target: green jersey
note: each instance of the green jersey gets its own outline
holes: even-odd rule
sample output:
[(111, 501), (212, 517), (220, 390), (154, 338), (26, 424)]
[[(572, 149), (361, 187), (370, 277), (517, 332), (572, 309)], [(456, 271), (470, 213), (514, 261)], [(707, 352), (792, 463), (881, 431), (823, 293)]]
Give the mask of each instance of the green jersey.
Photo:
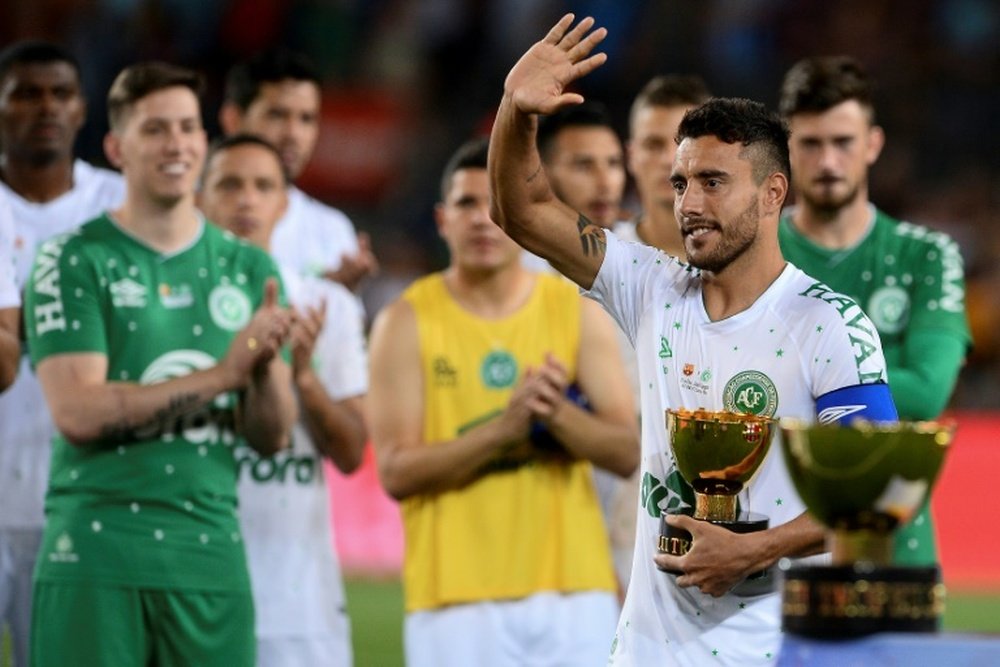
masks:
[[(99, 441), (76, 447), (56, 435), (46, 502), (46, 526), (35, 577), (41, 581), (90, 581), (104, 584), (211, 591), (249, 591), (249, 584), (237, 516), (234, 412), (237, 396), (224, 393), (198, 411), (140, 429), (130, 441)], [(195, 240), (185, 249), (166, 255), (146, 246), (104, 215), (65, 235), (56, 237), (40, 246), (26, 293), (26, 326), (33, 363), (61, 353), (97, 353), (107, 356), (107, 381), (152, 384), (214, 366), (226, 353), (233, 338), (247, 324), (263, 298), (265, 280), (279, 274), (268, 254), (205, 222)]]
[[(784, 211), (779, 226), (779, 241), (784, 258), (815, 278), (850, 297), (861, 305), (878, 330), (886, 360), (889, 383), (902, 419), (926, 419), (936, 417), (926, 406), (946, 403), (947, 395), (931, 396), (930, 392), (951, 392), (959, 368), (933, 368), (932, 362), (933, 350), (928, 353), (916, 347), (917, 338), (922, 334), (943, 335), (960, 342), (964, 351), (971, 339), (965, 308), (963, 263), (957, 244), (946, 234), (906, 222), (900, 222), (871, 206), (873, 222), (868, 234), (853, 247), (833, 250), (815, 245), (793, 226), (791, 210)], [(936, 561), (933, 533), (928, 512), (924, 509), (911, 524), (897, 532), (896, 560), (901, 563), (926, 564)], [(901, 368), (919, 365), (927, 366), (921, 371), (934, 377), (930, 382), (913, 381), (917, 376), (904, 377)]]

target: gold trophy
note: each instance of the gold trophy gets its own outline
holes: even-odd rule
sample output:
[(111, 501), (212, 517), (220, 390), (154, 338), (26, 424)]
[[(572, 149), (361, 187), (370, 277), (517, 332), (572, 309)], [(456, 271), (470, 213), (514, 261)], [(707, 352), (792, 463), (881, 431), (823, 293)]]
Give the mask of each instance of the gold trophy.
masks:
[[(695, 506), (681, 511), (697, 519), (711, 522), (737, 533), (746, 533), (767, 529), (769, 519), (762, 514), (739, 510), (737, 496), (759, 467), (766, 456), (776, 429), (776, 422), (771, 418), (732, 412), (716, 412), (699, 409), (694, 411), (666, 410), (666, 425), (676, 465), (681, 475), (691, 486), (695, 495)], [(668, 525), (664, 514), (657, 547), (660, 552), (680, 556), (687, 554), (693, 540), (690, 532)], [(772, 586), (767, 570), (752, 575), (733, 592), (750, 596), (767, 590)], [(672, 575), (681, 572), (667, 570)]]
[(831, 566), (802, 565), (784, 568), (783, 625), (787, 632), (814, 637), (849, 637), (884, 631), (933, 632), (937, 629), (945, 598), (938, 567), (893, 566), (893, 530), (910, 521), (928, 497), (941, 468), (947, 448), (953, 439), (955, 424), (854, 422), (851, 426), (821, 425), (784, 419), (779, 423), (783, 434), (782, 446), (791, 478), (809, 513), (827, 528), (827, 545), (832, 554)]

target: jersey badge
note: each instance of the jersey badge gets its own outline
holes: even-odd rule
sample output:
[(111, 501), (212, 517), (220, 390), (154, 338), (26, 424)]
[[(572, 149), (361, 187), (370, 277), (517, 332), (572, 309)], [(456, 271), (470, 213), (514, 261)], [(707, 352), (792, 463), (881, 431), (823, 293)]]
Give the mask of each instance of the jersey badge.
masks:
[(880, 333), (887, 334), (895, 334), (903, 330), (909, 320), (910, 300), (909, 295), (906, 290), (901, 287), (894, 285), (892, 286), (882, 286), (871, 295), (866, 312)]
[(252, 305), (248, 296), (240, 289), (232, 285), (217, 285), (210, 293), (208, 302), (210, 315), (214, 323), (221, 328), (230, 331), (239, 331), (250, 321), (252, 313)]
[(518, 375), (517, 362), (511, 354), (503, 350), (494, 350), (485, 357), (481, 365), (480, 372), (481, 378), (486, 387), (493, 389), (503, 389), (513, 385)]
[(723, 393), (724, 408), (730, 411), (769, 417), (774, 417), (778, 404), (778, 394), (775, 385), (767, 375), (759, 371), (753, 370), (739, 372), (726, 383)]
[(176, 286), (171, 286), (165, 283), (161, 283), (158, 288), (158, 292), (161, 304), (166, 308), (171, 309), (177, 309), (190, 307), (194, 301), (192, 289), (189, 284), (183, 284)]

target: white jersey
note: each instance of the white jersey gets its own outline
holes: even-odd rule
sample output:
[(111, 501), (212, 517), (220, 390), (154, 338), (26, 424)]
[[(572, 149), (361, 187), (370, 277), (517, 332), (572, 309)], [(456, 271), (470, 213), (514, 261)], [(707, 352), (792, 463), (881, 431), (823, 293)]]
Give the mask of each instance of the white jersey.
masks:
[[(634, 344), (640, 377), (642, 424), (642, 478), (632, 575), (612, 651), (610, 664), (643, 666), (728, 664), (761, 665), (775, 662), (780, 641), (780, 601), (777, 591), (749, 598), (730, 594), (716, 599), (693, 588), (677, 588), (674, 577), (658, 570), (653, 561), (662, 512), (687, 505), (667, 440), (664, 410), (670, 408), (725, 410), (815, 420), (815, 398), (839, 388), (886, 379), (885, 364), (876, 330), (855, 302), (831, 291), (790, 264), (748, 310), (713, 323), (704, 310), (700, 272), (649, 246), (624, 242), (608, 233), (607, 254), (589, 296), (605, 306)], [(741, 508), (767, 515), (772, 527), (785, 523), (805, 511), (785, 469), (778, 433), (763, 464), (740, 497)]]
[(0, 193), (0, 309), (20, 307), (20, 294), (17, 281), (14, 260), (15, 229), (10, 207), (4, 195)]
[(643, 242), (638, 235), (637, 228), (636, 219), (631, 219), (617, 222), (612, 228), (613, 233), (622, 241), (641, 243)]
[(334, 270), (340, 267), (343, 255), (352, 255), (359, 252), (357, 234), (349, 218), (341, 211), (324, 204), (293, 186), (288, 189), (288, 207), (284, 216), (278, 221), (271, 237), (271, 253), (279, 265), (302, 275), (317, 276), (328, 270)]
[[(343, 585), (335, 549), (328, 495), (321, 461), (301, 420), (294, 428), (290, 448), (270, 458), (261, 458), (247, 446), (237, 448), (239, 509), (256, 610), (257, 637), (266, 638), (338, 634), (349, 641)], [(315, 306), (326, 300), (326, 318), (315, 349), (314, 362), (316, 373), (334, 401), (367, 393), (367, 355), (363, 333), (363, 314), (357, 301), (343, 286), (325, 280), (298, 276), (295, 271), (285, 268), (281, 273), (290, 303), (298, 307)]]
[[(55, 431), (40, 385), (25, 353), (22, 358), (17, 379), (12, 387), (0, 397), (0, 528), (41, 528), (43, 524), (43, 501), (48, 482), (51, 441)], [(116, 172), (95, 167), (81, 160), (75, 160), (73, 168), (73, 188), (51, 202), (39, 203), (27, 201), (0, 181), (0, 194), (10, 202), (15, 224), (14, 259), (17, 282), (22, 289), (25, 284), (38, 246), (47, 239), (75, 228), (106, 210), (120, 205), (124, 199), (125, 187), (123, 178)]]

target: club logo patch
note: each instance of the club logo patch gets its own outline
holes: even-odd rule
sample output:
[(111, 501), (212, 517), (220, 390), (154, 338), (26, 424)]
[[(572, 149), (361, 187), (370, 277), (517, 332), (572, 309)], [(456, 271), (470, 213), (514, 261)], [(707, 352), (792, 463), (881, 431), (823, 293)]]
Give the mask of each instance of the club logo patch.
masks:
[(774, 417), (778, 404), (778, 395), (775, 385), (768, 376), (759, 371), (752, 370), (738, 373), (726, 383), (723, 393), (724, 406), (726, 410), (768, 417)]
[(903, 330), (909, 320), (910, 302), (909, 296), (906, 290), (898, 286), (883, 286), (876, 290), (869, 299), (868, 307), (866, 311), (880, 333), (885, 334), (895, 334)]
[(482, 381), (489, 389), (502, 389), (512, 386), (516, 379), (518, 370), (516, 361), (510, 353), (502, 350), (496, 350), (488, 354), (484, 359), (481, 365), (480, 373)]
[(211, 317), (214, 323), (221, 328), (230, 331), (240, 331), (249, 321), (252, 314), (252, 305), (248, 296), (240, 289), (232, 285), (217, 285), (210, 294), (208, 304)]

